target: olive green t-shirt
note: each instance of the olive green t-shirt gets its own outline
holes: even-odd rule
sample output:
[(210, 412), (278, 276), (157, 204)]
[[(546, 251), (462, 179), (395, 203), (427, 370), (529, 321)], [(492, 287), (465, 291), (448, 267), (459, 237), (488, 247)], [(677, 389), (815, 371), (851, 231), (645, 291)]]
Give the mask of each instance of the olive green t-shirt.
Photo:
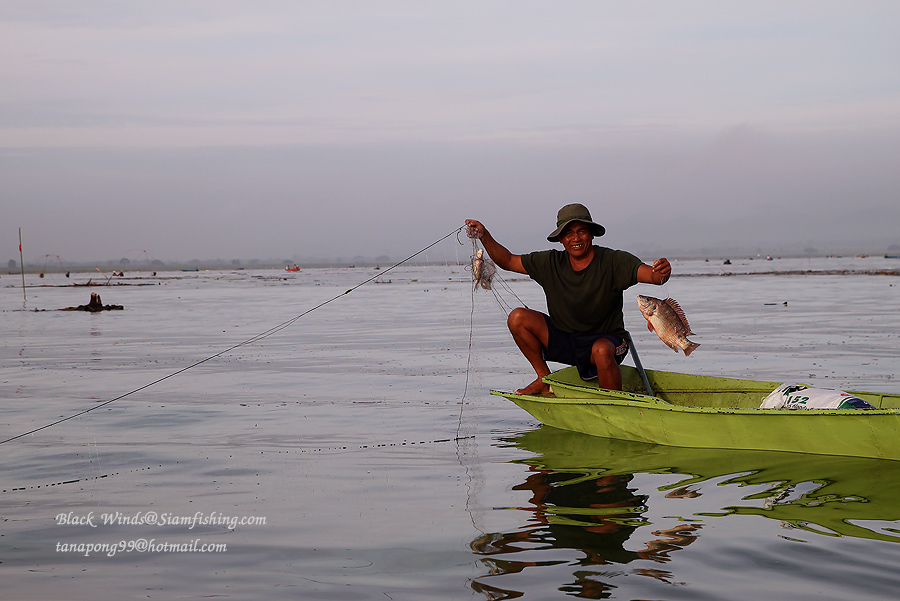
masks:
[(625, 331), (623, 315), (623, 291), (637, 283), (637, 273), (642, 261), (628, 252), (601, 247), (594, 245), (594, 259), (586, 269), (577, 272), (572, 268), (567, 253), (560, 250), (545, 250), (522, 255), (522, 263), (529, 276), (544, 288), (550, 318), (558, 329), (571, 333), (609, 333), (621, 336)]

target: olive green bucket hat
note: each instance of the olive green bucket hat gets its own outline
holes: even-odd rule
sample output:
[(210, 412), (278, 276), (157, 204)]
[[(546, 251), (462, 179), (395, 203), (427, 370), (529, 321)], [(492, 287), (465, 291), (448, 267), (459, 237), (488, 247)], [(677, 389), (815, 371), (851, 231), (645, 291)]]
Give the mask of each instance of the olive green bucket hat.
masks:
[(564, 229), (573, 221), (582, 222), (590, 226), (595, 237), (603, 236), (605, 232), (605, 228), (601, 225), (593, 222), (589, 210), (582, 204), (574, 203), (576, 204), (569, 204), (561, 208), (558, 213), (556, 230), (548, 236), (548, 241), (555, 242), (559, 242), (559, 236)]

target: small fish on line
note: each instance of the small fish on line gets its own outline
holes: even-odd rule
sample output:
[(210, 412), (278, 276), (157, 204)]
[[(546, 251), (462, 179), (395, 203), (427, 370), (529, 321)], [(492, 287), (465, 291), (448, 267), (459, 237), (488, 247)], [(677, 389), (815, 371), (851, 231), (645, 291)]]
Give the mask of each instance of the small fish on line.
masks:
[(473, 256), (471, 264), (471, 268), (473, 276), (473, 290), (480, 286), (486, 290), (490, 290), (493, 276), (496, 270), (489, 258), (484, 259), (484, 249), (478, 249)]
[(637, 300), (640, 311), (647, 320), (647, 326), (650, 331), (655, 331), (661, 340), (677, 353), (680, 347), (687, 357), (700, 345), (687, 339), (687, 335), (694, 335), (684, 313), (676, 300), (669, 298), (662, 300), (652, 297), (638, 295)]

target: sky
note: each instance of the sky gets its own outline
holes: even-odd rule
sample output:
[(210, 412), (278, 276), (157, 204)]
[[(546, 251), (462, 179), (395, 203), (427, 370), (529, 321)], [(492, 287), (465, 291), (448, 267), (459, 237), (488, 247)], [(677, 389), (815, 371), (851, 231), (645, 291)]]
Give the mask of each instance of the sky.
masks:
[(580, 201), (608, 231), (597, 243), (631, 251), (642, 257), (821, 252), (882, 252), (900, 241), (900, 6), (895, 0), (722, 2), (717, 0), (541, 1), (188, 1), (0, 0), (0, 250), (0, 264), (18, 257), (18, 229), (22, 228), (26, 264), (51, 255), (70, 262), (153, 256), (161, 260), (322, 260), (409, 256), (476, 217), (514, 253), (545, 249), (561, 205)]

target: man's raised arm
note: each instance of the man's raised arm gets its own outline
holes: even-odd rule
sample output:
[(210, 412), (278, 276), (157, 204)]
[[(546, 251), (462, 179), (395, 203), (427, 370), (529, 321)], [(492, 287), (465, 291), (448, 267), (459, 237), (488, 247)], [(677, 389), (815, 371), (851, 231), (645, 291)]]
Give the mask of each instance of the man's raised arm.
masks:
[(521, 255), (512, 254), (511, 252), (493, 238), (483, 224), (477, 220), (467, 219), (466, 222), (468, 237), (479, 239), (493, 261), (497, 266), (505, 270), (524, 274), (528, 274), (522, 263)]

